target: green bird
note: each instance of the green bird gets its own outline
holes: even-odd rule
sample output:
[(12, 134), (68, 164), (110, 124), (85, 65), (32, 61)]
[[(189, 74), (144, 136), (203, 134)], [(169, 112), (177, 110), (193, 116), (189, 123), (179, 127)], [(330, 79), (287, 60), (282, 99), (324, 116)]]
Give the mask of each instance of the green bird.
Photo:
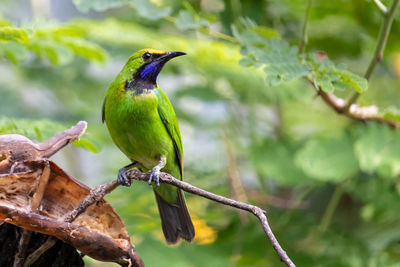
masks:
[(102, 119), (106, 123), (111, 136), (114, 142), (125, 155), (133, 162), (118, 171), (118, 180), (122, 185), (130, 186), (130, 181), (126, 176), (126, 172), (133, 168), (137, 168), (144, 172), (152, 169), (149, 184), (154, 183), (153, 188), (158, 206), (163, 231), (166, 241), (171, 244), (175, 243), (181, 238), (189, 242), (193, 240), (195, 233), (193, 225), (181, 190), (171, 185), (165, 184), (159, 184), (159, 177), (160, 171), (166, 172), (179, 179), (183, 179), (183, 151), (181, 137), (178, 122), (173, 108), (166, 94), (157, 85), (157, 77), (166, 62), (175, 57), (185, 55), (185, 53), (176, 51), (168, 52), (151, 49), (144, 49), (133, 53), (121, 71), (110, 85), (103, 104)]

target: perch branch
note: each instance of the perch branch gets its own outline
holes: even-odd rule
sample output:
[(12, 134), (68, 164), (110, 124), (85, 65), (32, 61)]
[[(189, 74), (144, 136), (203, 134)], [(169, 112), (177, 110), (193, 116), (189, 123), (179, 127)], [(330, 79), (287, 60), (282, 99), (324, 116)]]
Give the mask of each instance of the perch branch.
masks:
[[(263, 229), (282, 262), (291, 267), (295, 267), (295, 265), (288, 256), (286, 252), (282, 248), (273, 233), (270, 227), (264, 210), (256, 206), (233, 200), (204, 190), (196, 187), (186, 182), (181, 181), (166, 173), (160, 173), (160, 180), (161, 182), (173, 185), (185, 191), (220, 203), (226, 205), (250, 212), (258, 218), (262, 225)], [(74, 214), (77, 216), (92, 204), (102, 199), (105, 195), (109, 193), (119, 186), (119, 184), (116, 180), (107, 184), (101, 185), (92, 190), (90, 194), (85, 198), (73, 212), (65, 217), (68, 218)], [(151, 172), (143, 173), (137, 170), (132, 170), (127, 173), (127, 177), (133, 180), (138, 180), (147, 182)]]

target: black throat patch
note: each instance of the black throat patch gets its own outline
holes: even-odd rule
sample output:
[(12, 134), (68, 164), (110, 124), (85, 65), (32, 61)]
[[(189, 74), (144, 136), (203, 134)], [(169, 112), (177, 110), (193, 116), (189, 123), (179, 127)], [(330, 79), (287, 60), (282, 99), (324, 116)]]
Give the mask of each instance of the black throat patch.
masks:
[(138, 69), (134, 75), (133, 74), (132, 80), (127, 80), (125, 83), (125, 91), (134, 91), (138, 95), (148, 91), (149, 90), (153, 90), (157, 85), (156, 81), (156, 77), (151, 76), (141, 77), (141, 74), (144, 69), (146, 65), (143, 65)]
[(138, 95), (153, 89), (158, 86), (156, 85), (158, 84), (145, 80), (138, 79), (136, 80), (135, 79), (128, 81), (128, 79), (125, 83), (125, 91), (136, 91), (134, 92)]

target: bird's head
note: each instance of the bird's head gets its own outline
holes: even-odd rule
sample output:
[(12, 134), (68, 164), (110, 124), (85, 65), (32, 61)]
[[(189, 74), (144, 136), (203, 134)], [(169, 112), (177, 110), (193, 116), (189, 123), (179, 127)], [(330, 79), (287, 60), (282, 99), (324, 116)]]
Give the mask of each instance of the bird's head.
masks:
[(156, 80), (158, 75), (162, 69), (166, 62), (175, 57), (184, 55), (187, 53), (175, 51), (167, 52), (161, 50), (149, 49), (143, 49), (138, 51), (131, 55), (124, 68), (125, 75), (128, 75), (127, 80), (131, 80), (133, 84), (130, 86), (151, 86), (156, 85)]

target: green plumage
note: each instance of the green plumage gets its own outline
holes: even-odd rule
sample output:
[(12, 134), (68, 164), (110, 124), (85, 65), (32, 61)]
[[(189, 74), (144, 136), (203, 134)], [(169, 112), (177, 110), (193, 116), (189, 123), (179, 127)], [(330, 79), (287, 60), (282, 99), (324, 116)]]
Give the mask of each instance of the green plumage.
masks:
[[(172, 106), (166, 94), (157, 86), (156, 81), (157, 76), (166, 61), (174, 56), (163, 51), (146, 49), (137, 52), (132, 55), (122, 70), (110, 85), (103, 106), (103, 119), (106, 123), (113, 140), (122, 152), (132, 161), (137, 163), (142, 171), (152, 170), (159, 163), (162, 158), (166, 159), (165, 166), (160, 170), (171, 174), (178, 179), (183, 179), (183, 151), (178, 122)], [(168, 243), (176, 243), (180, 237), (190, 242), (194, 236), (194, 230), (181, 192), (176, 187), (162, 183), (159, 187), (153, 186), (156, 196), (162, 221), (163, 230)], [(150, 54), (151, 58), (147, 60), (145, 53)]]

